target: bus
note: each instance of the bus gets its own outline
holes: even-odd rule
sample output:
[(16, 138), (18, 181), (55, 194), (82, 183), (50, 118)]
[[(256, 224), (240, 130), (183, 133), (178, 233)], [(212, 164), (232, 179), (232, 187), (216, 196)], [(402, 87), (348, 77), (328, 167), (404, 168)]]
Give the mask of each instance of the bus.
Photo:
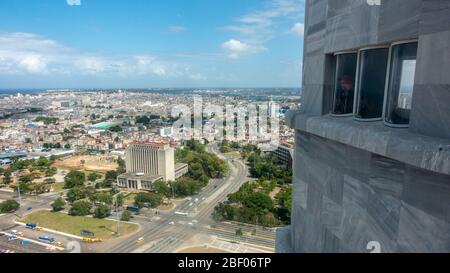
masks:
[(52, 237), (48, 236), (40, 236), (38, 239), (43, 242), (48, 243), (52, 243), (52, 245), (55, 241), (56, 240)]
[(27, 223), (26, 226), (26, 228), (33, 230), (37, 228), (37, 225), (33, 223)]
[(139, 213), (140, 211), (140, 209), (138, 207), (134, 206), (129, 206), (128, 205), (127, 210), (132, 212)]

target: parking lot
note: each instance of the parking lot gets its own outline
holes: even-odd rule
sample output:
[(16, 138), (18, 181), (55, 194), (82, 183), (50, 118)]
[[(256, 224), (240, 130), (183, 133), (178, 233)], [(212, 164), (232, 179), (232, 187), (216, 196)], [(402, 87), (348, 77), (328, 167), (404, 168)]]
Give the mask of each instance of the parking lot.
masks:
[[(76, 240), (60, 235), (54, 234), (48, 232), (28, 229), (21, 226), (17, 225), (12, 228), (8, 230), (4, 230), (3, 233), (0, 233), (0, 252), (7, 253), (48, 253), (69, 252), (70, 250), (66, 249), (68, 245), (71, 241), (72, 242)], [(39, 239), (39, 238), (44, 236), (55, 238), (53, 243), (48, 243)], [(63, 251), (55, 249), (50, 246), (56, 246), (58, 245), (65, 249)], [(47, 246), (41, 245), (32, 241), (38, 241), (47, 244)], [(25, 240), (20, 239), (25, 237)]]
[(2, 233), (0, 233), (0, 254), (15, 253), (49, 253), (53, 252), (51, 251), (45, 247), (40, 245), (31, 243), (27, 245), (26, 246), (22, 244), (22, 240), (12, 240), (7, 236)]

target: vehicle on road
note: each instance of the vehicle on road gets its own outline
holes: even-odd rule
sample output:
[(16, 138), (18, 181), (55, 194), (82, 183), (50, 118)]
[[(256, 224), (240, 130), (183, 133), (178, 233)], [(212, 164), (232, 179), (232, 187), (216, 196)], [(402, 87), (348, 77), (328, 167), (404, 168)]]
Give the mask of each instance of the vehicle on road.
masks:
[(136, 206), (127, 206), (126, 210), (127, 208), (127, 210), (135, 213), (139, 213), (140, 212), (140, 208)]
[(140, 244), (144, 242), (146, 240), (142, 237), (140, 238), (135, 242), (139, 244)]
[(11, 230), (11, 233), (15, 235), (16, 236), (23, 237), (24, 235), (24, 233), (17, 230)]
[(175, 223), (174, 222), (170, 222), (169, 225), (175, 225)]
[(55, 243), (55, 239), (53, 237), (47, 236), (40, 236), (38, 239), (43, 242), (50, 243), (52, 244)]
[(29, 229), (34, 230), (37, 228), (37, 225), (33, 223), (27, 223), (25, 227)]
[(19, 239), (17, 237), (13, 235), (14, 236), (8, 236), (8, 241), (14, 241)]
[(84, 239), (83, 237), (83, 242), (88, 243), (97, 243), (102, 242), (102, 240), (97, 238), (89, 238), (85, 237)]
[(193, 201), (197, 203), (198, 201), (199, 203), (199, 198), (197, 198)]
[(184, 212), (177, 212), (179, 211), (175, 212), (175, 215), (184, 216), (188, 216), (188, 213)]

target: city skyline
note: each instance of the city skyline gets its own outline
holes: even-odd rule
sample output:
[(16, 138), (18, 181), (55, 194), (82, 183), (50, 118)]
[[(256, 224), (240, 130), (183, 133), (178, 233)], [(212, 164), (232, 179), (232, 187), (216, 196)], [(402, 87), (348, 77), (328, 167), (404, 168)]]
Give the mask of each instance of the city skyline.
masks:
[(197, 0), (187, 2), (175, 0), (162, 2), (152, 1), (134, 1), (132, 5), (123, 1), (1, 1), (0, 6), (0, 16), (4, 18), (0, 31), (0, 89), (35, 88), (154, 88), (199, 87), (301, 87), (302, 42), (304, 21), (303, 0), (275, 0), (235, 2), (231, 1), (216, 1), (212, 2)]

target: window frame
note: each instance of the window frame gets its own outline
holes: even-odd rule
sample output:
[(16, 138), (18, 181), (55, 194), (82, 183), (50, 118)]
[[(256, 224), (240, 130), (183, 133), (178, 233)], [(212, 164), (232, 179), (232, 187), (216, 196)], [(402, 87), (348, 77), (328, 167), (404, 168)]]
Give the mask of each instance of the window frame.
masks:
[[(389, 95), (389, 88), (391, 77), (390, 78), (391, 70), (392, 64), (391, 66), (394, 45), (395, 46), (404, 44), (417, 43), (418, 45), (419, 46), (418, 42), (420, 41), (417, 39), (411, 39), (407, 40), (404, 40), (395, 42), (390, 45), (388, 62), (387, 75), (387, 80), (385, 86), (384, 98), (383, 107), (382, 120), (384, 125), (393, 128), (409, 128), (410, 126), (410, 122), (407, 124), (396, 124), (390, 123), (386, 121), (387, 115), (387, 111)], [(416, 57), (416, 62), (417, 60), (417, 55)], [(413, 89), (413, 93), (414, 95), (414, 91)], [(416, 66), (417, 68), (417, 63)]]
[[(337, 73), (337, 56), (341, 55), (350, 54), (357, 54), (355, 79), (354, 90), (354, 99), (355, 100), (358, 76), (359, 58), (359, 51), (360, 50), (356, 49), (354, 50), (348, 50), (334, 53), (335, 62), (334, 69), (334, 85), (335, 85), (336, 81)], [(352, 113), (346, 114), (335, 114), (334, 115), (333, 110), (335, 106), (336, 94), (335, 95), (336, 90), (336, 87), (337, 86), (333, 86), (333, 102), (331, 111), (330, 116), (333, 117), (353, 117), (354, 115), (354, 107)], [(353, 100), (353, 108), (356, 102), (354, 101)]]
[[(382, 44), (384, 45), (370, 46), (361, 48), (358, 50), (357, 69), (355, 87), (356, 87), (355, 92), (353, 111), (353, 116), (354, 120), (361, 122), (373, 122), (380, 121), (384, 120), (384, 106), (385, 98), (386, 84), (389, 79), (389, 73), (390, 59), (391, 55), (390, 52), (391, 44)], [(389, 49), (388, 53), (388, 57), (387, 64), (388, 66), (386, 70), (385, 80), (385, 84), (383, 93), (384, 99), (383, 97), (382, 114), (380, 118), (361, 119), (357, 117), (357, 105), (359, 100), (360, 94), (360, 81), (361, 53), (364, 51), (372, 50), (374, 49)]]

